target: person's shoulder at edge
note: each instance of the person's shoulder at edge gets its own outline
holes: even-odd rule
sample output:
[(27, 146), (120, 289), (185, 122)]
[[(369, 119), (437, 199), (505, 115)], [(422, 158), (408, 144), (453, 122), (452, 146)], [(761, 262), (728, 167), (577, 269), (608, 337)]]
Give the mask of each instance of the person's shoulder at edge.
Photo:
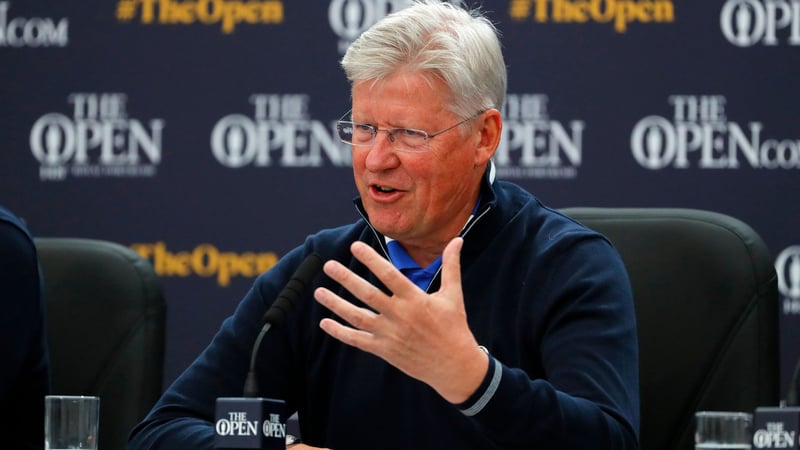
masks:
[(19, 258), (24, 257), (29, 260), (28, 264), (38, 264), (35, 246), (32, 234), (23, 220), (10, 210), (2, 205), (0, 205), (0, 240), (0, 248), (8, 257)]

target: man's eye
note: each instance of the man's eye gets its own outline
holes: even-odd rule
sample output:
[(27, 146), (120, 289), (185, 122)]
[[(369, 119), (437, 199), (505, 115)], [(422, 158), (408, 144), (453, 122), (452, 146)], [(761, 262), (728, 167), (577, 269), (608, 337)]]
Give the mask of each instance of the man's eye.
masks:
[(373, 127), (369, 125), (363, 124), (354, 124), (355, 131), (367, 133), (372, 133), (373, 131)]
[(424, 138), (426, 134), (418, 130), (410, 129), (399, 129), (401, 130), (397, 130), (405, 137), (416, 138)]

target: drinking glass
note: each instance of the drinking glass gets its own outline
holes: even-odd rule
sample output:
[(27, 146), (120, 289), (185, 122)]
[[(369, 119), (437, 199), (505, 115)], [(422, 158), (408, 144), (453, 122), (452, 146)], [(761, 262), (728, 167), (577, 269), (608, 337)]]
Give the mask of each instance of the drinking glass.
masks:
[(751, 450), (753, 415), (749, 413), (721, 411), (700, 411), (695, 413), (695, 450)]
[(97, 450), (97, 444), (99, 421), (99, 397), (91, 396), (69, 396), (51, 395), (45, 397), (45, 450), (87, 449), (92, 450)]

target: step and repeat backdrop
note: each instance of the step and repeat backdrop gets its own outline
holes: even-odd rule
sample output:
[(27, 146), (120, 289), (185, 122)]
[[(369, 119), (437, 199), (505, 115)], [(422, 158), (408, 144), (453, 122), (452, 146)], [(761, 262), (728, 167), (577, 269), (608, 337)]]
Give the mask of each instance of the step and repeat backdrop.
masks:
[[(349, 149), (335, 139), (334, 122), (349, 109), (349, 86), (337, 62), (350, 42), (381, 16), (409, 5), (402, 0), (5, 0), (0, 1), (0, 202), (24, 218), (35, 235), (99, 238), (124, 243), (151, 261), (164, 281), (169, 310), (165, 383), (171, 382), (208, 342), (225, 316), (230, 314), (255, 278), (315, 230), (356, 220)], [(585, 206), (684, 207), (708, 209), (735, 216), (753, 226), (767, 242), (779, 273), (783, 394), (800, 351), (800, 0), (484, 0), (482, 7), (501, 30), (509, 76), (503, 140), (496, 156), (499, 176), (519, 183), (553, 207)]]

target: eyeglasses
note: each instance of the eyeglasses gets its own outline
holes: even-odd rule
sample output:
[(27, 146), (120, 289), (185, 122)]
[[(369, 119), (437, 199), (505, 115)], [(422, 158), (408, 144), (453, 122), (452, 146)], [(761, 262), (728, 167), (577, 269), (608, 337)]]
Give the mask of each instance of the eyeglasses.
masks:
[[(423, 130), (404, 128), (393, 128), (383, 129), (367, 124), (343, 120), (337, 120), (338, 137), (342, 142), (356, 146), (367, 147), (373, 145), (378, 132), (382, 131), (387, 133), (388, 140), (392, 143), (394, 148), (400, 151), (413, 152), (424, 152), (429, 150), (429, 140), (483, 114), (485, 110), (480, 112), (442, 130), (430, 134)], [(350, 110), (341, 117), (346, 117), (353, 110)]]

